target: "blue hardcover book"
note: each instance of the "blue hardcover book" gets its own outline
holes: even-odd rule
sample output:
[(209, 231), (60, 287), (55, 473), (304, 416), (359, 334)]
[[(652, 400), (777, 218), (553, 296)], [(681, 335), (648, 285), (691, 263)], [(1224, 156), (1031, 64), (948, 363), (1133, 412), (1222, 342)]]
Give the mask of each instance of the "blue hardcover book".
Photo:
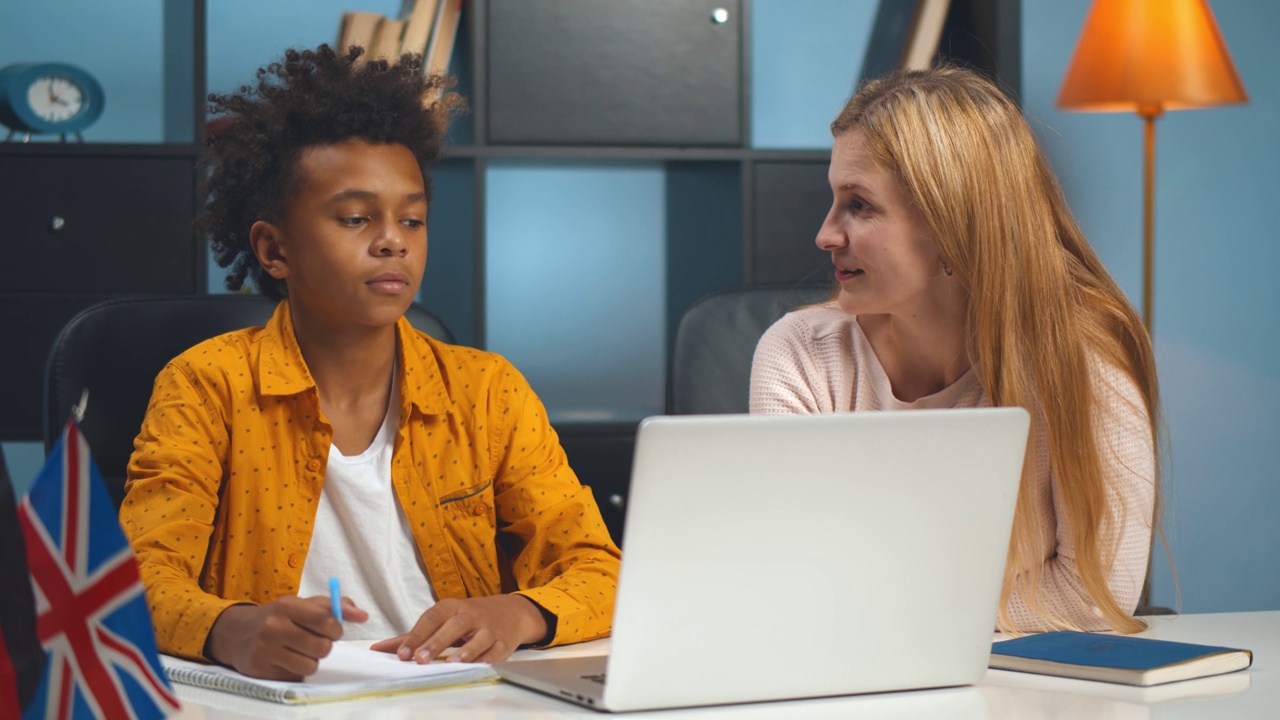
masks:
[(1032, 635), (993, 644), (989, 666), (993, 668), (1142, 686), (1148, 686), (1238, 671), (1250, 667), (1253, 653), (1247, 650), (1158, 640), (1129, 636), (1064, 631)]

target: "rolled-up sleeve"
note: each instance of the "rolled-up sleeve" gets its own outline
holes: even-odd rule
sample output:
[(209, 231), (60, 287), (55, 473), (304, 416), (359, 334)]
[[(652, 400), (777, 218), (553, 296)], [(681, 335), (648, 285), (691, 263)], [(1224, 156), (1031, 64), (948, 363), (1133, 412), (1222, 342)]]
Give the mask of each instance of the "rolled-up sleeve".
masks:
[(135, 553), (161, 652), (202, 660), (205, 640), (216, 618), (233, 602), (203, 591), (199, 584), (217, 511), (227, 444), (226, 429), (205, 388), (176, 362), (168, 364), (159, 375), (128, 468), (127, 493), (120, 510), (120, 521)]
[(497, 406), (502, 420), (491, 425), (499, 435), (491, 440), (495, 453), (495, 501), (517, 591), (557, 618), (551, 644), (564, 644), (602, 637), (610, 633), (621, 553), (610, 537), (591, 490), (581, 484), (571, 469), (544, 407), (525, 380), (512, 366), (504, 367)]

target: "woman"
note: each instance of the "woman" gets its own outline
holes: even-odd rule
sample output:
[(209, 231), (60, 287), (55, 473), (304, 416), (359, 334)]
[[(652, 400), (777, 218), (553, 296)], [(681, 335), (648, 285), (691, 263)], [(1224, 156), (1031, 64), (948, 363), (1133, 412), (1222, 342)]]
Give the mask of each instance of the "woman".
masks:
[(1018, 109), (991, 83), (969, 70), (944, 67), (896, 74), (869, 83), (853, 96), (831, 126), (835, 139), (828, 176), (835, 200), (815, 242), (831, 254), (840, 291), (832, 302), (790, 313), (768, 330), (757, 348), (752, 370), (751, 409), (758, 413), (801, 413), (945, 407), (1020, 406), (1032, 412), (1033, 421), (1002, 592), (998, 626), (1011, 632), (1065, 628), (1135, 632), (1146, 626), (1132, 615), (1143, 587), (1156, 505), (1158, 393), (1151, 342), (1140, 321), (1072, 218), (1059, 186)]

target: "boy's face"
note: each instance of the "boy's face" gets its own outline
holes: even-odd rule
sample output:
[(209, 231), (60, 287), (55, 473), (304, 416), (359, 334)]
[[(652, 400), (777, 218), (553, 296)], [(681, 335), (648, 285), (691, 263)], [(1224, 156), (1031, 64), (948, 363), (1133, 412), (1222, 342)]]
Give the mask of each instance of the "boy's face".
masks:
[(300, 187), (286, 207), (281, 224), (257, 223), (251, 235), (258, 257), (273, 277), (286, 279), (290, 301), (295, 310), (322, 322), (379, 327), (393, 325), (415, 299), (424, 273), (427, 245), (427, 208), (423, 177), (414, 154), (405, 146), (373, 144), (355, 140), (307, 148), (299, 158)]

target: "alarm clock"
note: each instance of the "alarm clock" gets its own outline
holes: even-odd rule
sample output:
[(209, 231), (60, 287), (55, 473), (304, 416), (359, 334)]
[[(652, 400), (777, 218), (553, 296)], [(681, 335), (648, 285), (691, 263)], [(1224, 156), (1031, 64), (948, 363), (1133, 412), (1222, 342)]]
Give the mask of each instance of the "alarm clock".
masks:
[(102, 116), (105, 96), (101, 84), (85, 70), (65, 63), (24, 63), (11, 65), (0, 69), (0, 121), (10, 129), (10, 139), (15, 133), (38, 134), (78, 134)]

